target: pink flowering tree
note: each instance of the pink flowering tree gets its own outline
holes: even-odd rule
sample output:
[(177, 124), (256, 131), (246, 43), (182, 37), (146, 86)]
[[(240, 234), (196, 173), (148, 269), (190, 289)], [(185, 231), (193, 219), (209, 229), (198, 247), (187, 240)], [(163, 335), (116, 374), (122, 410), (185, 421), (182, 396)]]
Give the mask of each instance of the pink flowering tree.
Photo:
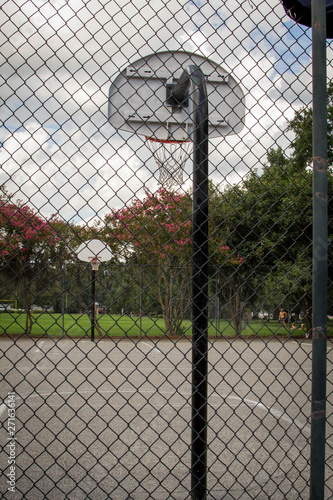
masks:
[[(153, 194), (147, 192), (144, 201), (136, 199), (121, 209), (112, 211), (106, 218), (106, 238), (109, 242), (114, 252), (120, 252), (129, 260), (134, 260), (145, 269), (145, 287), (152, 291), (157, 290), (158, 300), (160, 304), (168, 336), (181, 333), (181, 324), (184, 319), (190, 303), (191, 297), (192, 223), (192, 199), (188, 193), (174, 193), (162, 188)], [(213, 252), (221, 261), (231, 264), (231, 259), (234, 258), (233, 252), (229, 252), (220, 243), (217, 249), (215, 244)]]
[(121, 209), (112, 211), (106, 218), (107, 238), (114, 252), (121, 252), (129, 261), (138, 263), (147, 272), (143, 272), (145, 287), (152, 292), (157, 291), (157, 297), (160, 304), (167, 333), (173, 335), (178, 333), (188, 307), (190, 298), (189, 290), (190, 280), (191, 250), (191, 200), (187, 194), (175, 194), (162, 188), (153, 194), (147, 192), (144, 201), (136, 199)]
[(51, 278), (57, 244), (59, 239), (50, 222), (37, 215), (30, 207), (19, 202), (13, 202), (10, 196), (2, 194), (0, 196), (0, 270), (2, 279), (12, 291), (24, 307), (27, 313), (26, 320), (26, 333), (30, 334), (32, 325), (31, 307), (34, 295), (46, 287)]

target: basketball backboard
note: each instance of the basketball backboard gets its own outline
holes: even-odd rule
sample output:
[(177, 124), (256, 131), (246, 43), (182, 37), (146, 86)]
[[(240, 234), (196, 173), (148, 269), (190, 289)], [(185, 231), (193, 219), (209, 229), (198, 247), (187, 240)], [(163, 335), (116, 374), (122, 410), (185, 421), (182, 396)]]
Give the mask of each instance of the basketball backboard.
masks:
[(110, 247), (104, 242), (100, 240), (95, 239), (93, 240), (89, 240), (81, 244), (78, 248), (76, 253), (78, 259), (84, 262), (91, 263), (95, 261), (99, 263), (107, 261), (111, 259), (112, 255)]
[(209, 106), (209, 138), (230, 134), (237, 134), (243, 129), (245, 112), (244, 95), (241, 88), (234, 78), (214, 62), (198, 55), (182, 52), (160, 52), (138, 60), (124, 69), (116, 78), (110, 87), (108, 116), (110, 122), (115, 128), (162, 140), (186, 141), (192, 139), (193, 129), (193, 104), (191, 99), (190, 90), (184, 101), (180, 103), (175, 102), (171, 95), (172, 90), (187, 66), (192, 65), (198, 66), (206, 77), (207, 95)]

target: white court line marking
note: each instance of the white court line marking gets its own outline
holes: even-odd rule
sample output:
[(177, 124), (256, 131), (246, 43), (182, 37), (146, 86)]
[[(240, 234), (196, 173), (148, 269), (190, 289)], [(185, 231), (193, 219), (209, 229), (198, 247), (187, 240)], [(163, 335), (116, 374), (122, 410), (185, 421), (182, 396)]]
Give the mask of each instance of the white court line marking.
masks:
[[(112, 389), (108, 389), (97, 391), (97, 387), (89, 390), (78, 391), (74, 389), (69, 391), (55, 391), (57, 390), (52, 391), (40, 392), (41, 393), (36, 392), (33, 394), (29, 394), (26, 399), (38, 397), (42, 397), (54, 395), (66, 395), (75, 394), (79, 396), (85, 394), (110, 394), (108, 393), (115, 394), (133, 394), (137, 393), (142, 394), (142, 393), (155, 394), (170, 394), (174, 395), (176, 393), (173, 391), (164, 391), (161, 393), (155, 390), (151, 390), (145, 389), (140, 391), (136, 389), (128, 389), (122, 390)], [(191, 392), (183, 392), (178, 394), (182, 395), (191, 395)]]
[[(263, 403), (246, 398), (242, 398), (235, 396), (222, 395), (215, 392), (209, 395), (210, 397), (215, 396), (225, 400), (232, 400), (237, 401), (238, 404), (244, 404), (251, 407), (256, 407), (273, 416), (279, 420), (280, 419), (285, 421), (290, 424), (296, 425), (300, 429), (311, 435), (311, 425), (302, 422), (296, 419), (292, 419), (287, 415), (285, 413), (270, 407), (265, 406)], [(76, 394), (80, 396), (84, 394), (88, 394), (95, 393), (97, 389), (85, 390), (79, 392), (74, 390), (68, 391), (49, 391), (41, 393), (30, 394), (26, 399), (56, 395), (64, 395)], [(146, 390), (138, 391), (134, 389), (126, 390), (108, 389), (97, 392), (101, 394), (105, 393), (120, 394), (132, 394), (137, 393), (156, 394), (157, 390)], [(52, 407), (59, 407), (64, 405), (66, 403), (58, 404), (53, 404), (48, 401), (48, 405)], [(178, 394), (184, 397), (191, 395), (193, 393), (185, 391)], [(4, 403), (0, 407), (0, 417), (7, 407)], [(158, 395), (174, 394), (174, 391), (164, 391)], [(173, 407), (177, 406), (184, 407), (186, 403), (173, 403)], [(151, 401), (149, 405), (156, 407), (165, 407), (165, 401), (162, 405), (156, 404), (152, 405)], [(326, 443), (333, 447), (333, 440), (327, 440)], [(221, 406), (210, 402), (210, 406), (214, 407)], [(76, 407), (74, 403), (71, 407)], [(19, 399), (23, 399), (21, 395)]]
[(3, 413), (7, 410), (7, 405), (3, 403), (0, 407), (0, 417), (1, 417)]
[[(307, 423), (303, 423), (296, 419), (292, 419), (283, 412), (270, 407), (265, 406), (263, 403), (255, 401), (245, 398), (243, 399), (239, 397), (235, 396), (227, 396), (226, 399), (232, 399), (236, 400), (240, 402), (240, 404), (244, 403), (250, 406), (258, 407), (260, 409), (272, 415), (279, 420), (280, 419), (295, 425), (300, 429), (304, 431), (311, 436), (311, 426)], [(333, 447), (333, 440), (327, 440), (326, 443)]]
[(306, 342), (300, 342), (292, 341), (290, 342), (298, 345), (303, 345), (307, 346), (312, 347), (312, 343)]
[[(0, 418), (6, 410), (8, 410), (8, 406), (4, 403), (0, 405)], [(22, 398), (15, 393), (15, 398), (16, 402), (17, 400), (21, 400)]]
[[(299, 342), (301, 343), (294, 341), (290, 341), (293, 343), (303, 346), (308, 346), (312, 348), (312, 343), (306, 342)], [(333, 349), (333, 347), (331, 347), (327, 346), (328, 351), (329, 350)]]
[(156, 346), (152, 346), (149, 344), (145, 342), (142, 342), (143, 344), (147, 346), (152, 350), (156, 350), (160, 353), (162, 354), (162, 350), (161, 352)]
[(311, 431), (311, 427), (307, 423), (303, 423), (296, 419), (294, 420), (287, 416), (285, 413), (266, 406), (262, 403), (258, 401), (251, 400), (247, 398), (242, 399), (242, 398), (235, 396), (228, 396), (227, 399), (232, 399), (237, 400), (248, 405), (248, 406), (252, 406), (257, 407), (264, 410), (265, 412), (269, 413), (278, 419), (282, 419), (289, 423), (294, 424), (301, 429), (305, 429), (309, 432)]
[(35, 352), (41, 352), (45, 353), (41, 350), (42, 345), (46, 342), (44, 341), (45, 340), (41, 341), (39, 345), (37, 343), (36, 346)]
[[(311, 435), (311, 425), (302, 422), (296, 419), (292, 419), (287, 415), (285, 413), (266, 406), (263, 403), (246, 398), (242, 398), (235, 396), (222, 395), (215, 392), (209, 396), (216, 396), (226, 400), (233, 400), (237, 402), (237, 405), (242, 404), (252, 407), (256, 407), (265, 412), (270, 414), (279, 420), (280, 419), (294, 425), (308, 434)], [(60, 391), (62, 392), (53, 391), (42, 393), (37, 393), (29, 395), (27, 399), (31, 398), (55, 395), (65, 395), (74, 394), (81, 395), (96, 392), (95, 390), (86, 390), (78, 392), (74, 390), (70, 391)], [(152, 394), (158, 392), (155, 390), (146, 390), (138, 391), (134, 389), (132, 390), (123, 390), (119, 391), (115, 389), (109, 390), (99, 391), (99, 393), (128, 394), (141, 393)], [(66, 403), (58, 404), (53, 404), (48, 401), (48, 405), (52, 407), (62, 407)], [(152, 404), (150, 401), (150, 406), (163, 408), (166, 406), (164, 401), (163, 404)], [(186, 406), (186, 403), (173, 403), (172, 407), (182, 407)], [(191, 396), (191, 392), (186, 392), (179, 393), (182, 397)], [(174, 394), (174, 391), (164, 391), (159, 395)], [(1, 415), (1, 410), (4, 411), (2, 408), (6, 409), (8, 407), (4, 404), (0, 406), (0, 417)], [(222, 406), (210, 402), (210, 406), (220, 408)], [(326, 443), (333, 447), (333, 440), (327, 440)], [(78, 406), (74, 404), (69, 405), (72, 407)]]

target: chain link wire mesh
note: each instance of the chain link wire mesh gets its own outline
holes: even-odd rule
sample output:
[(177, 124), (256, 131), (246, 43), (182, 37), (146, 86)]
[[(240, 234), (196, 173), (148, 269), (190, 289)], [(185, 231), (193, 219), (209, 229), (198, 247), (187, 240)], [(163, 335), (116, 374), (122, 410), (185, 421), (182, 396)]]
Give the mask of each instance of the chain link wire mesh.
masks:
[[(209, 300), (207, 421), (207, 499), (296, 499), (309, 497), (312, 352), (312, 194), (311, 143), (312, 109), (311, 31), (289, 19), (280, 2), (179, 0), (127, 2), (123, 0), (51, 1), (4, 0), (0, 6), (1, 46), (0, 230), (1, 470), (0, 488), (3, 498), (46, 499), (181, 499), (190, 498), (192, 354), (192, 155), (182, 164), (184, 182), (161, 184), (157, 165), (143, 135), (114, 127), (108, 115), (109, 88), (121, 72), (137, 61), (166, 51), (211, 60), (239, 83), (246, 101), (243, 130), (209, 139)], [(333, 498), (332, 436), (332, 293), (329, 285), (328, 322), (325, 499)], [(332, 44), (327, 40), (329, 233), (332, 226)], [(109, 247), (113, 255), (93, 272), (90, 263), (78, 260), (76, 251), (83, 242), (97, 239)], [(150, 102), (152, 84), (146, 79), (138, 91), (143, 102)], [(209, 116), (214, 116), (219, 99), (209, 103)], [(149, 109), (156, 117), (165, 104), (161, 101), (159, 109)], [(331, 285), (331, 258), (328, 276)]]

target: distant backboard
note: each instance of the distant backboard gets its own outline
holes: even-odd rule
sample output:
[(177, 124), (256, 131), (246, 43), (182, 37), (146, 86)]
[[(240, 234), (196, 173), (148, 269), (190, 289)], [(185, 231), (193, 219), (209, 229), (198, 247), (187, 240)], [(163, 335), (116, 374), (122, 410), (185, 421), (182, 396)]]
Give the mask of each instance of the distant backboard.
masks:
[(182, 103), (175, 103), (171, 96), (172, 90), (186, 67), (190, 65), (196, 65), (200, 67), (207, 79), (207, 91), (209, 106), (209, 137), (216, 137), (229, 134), (237, 134), (243, 129), (245, 112), (244, 95), (239, 85), (233, 77), (215, 63), (199, 55), (182, 52), (159, 52), (135, 62), (124, 69), (113, 82), (110, 88), (108, 116), (110, 122), (115, 128), (162, 140), (171, 140), (180, 141), (191, 140), (193, 132), (193, 107), (190, 93)]
[(100, 240), (95, 239), (93, 240), (89, 240), (81, 244), (78, 249), (76, 253), (79, 260), (90, 263), (96, 259), (99, 263), (107, 261), (111, 259), (112, 255), (110, 247), (104, 242)]

